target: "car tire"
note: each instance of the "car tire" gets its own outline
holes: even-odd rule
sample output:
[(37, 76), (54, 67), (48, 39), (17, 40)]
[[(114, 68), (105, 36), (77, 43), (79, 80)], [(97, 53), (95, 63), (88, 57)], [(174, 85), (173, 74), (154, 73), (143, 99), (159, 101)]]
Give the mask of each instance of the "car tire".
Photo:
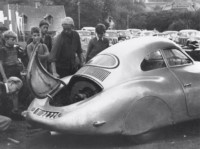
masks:
[(144, 144), (156, 141), (156, 140), (162, 136), (162, 134), (158, 131), (154, 130), (156, 131), (151, 131), (140, 134), (139, 135), (127, 136), (127, 138), (130, 142), (138, 145), (139, 144)]

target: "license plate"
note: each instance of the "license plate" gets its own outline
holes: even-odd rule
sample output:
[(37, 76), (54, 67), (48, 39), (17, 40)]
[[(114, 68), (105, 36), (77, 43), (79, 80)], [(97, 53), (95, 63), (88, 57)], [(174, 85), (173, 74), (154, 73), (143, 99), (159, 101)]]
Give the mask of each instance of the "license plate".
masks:
[(34, 110), (33, 114), (35, 114), (42, 117), (49, 118), (54, 118), (59, 117), (61, 113), (60, 112), (56, 112), (48, 111), (38, 108)]

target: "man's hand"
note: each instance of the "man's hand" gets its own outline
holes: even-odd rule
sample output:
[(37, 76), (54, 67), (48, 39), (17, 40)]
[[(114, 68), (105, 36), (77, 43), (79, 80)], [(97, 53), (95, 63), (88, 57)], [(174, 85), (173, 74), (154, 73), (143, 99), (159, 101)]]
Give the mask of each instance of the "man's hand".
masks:
[(57, 72), (53, 72), (53, 76), (56, 78), (59, 78), (60, 77), (58, 73)]
[(3, 82), (6, 83), (7, 83), (8, 79), (7, 78), (3, 78)]

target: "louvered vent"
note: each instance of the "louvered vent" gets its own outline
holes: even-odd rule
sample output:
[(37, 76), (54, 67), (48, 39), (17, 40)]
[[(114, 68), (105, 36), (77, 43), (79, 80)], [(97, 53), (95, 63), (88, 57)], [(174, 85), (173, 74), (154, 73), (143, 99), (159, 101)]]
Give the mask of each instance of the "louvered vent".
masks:
[(109, 71), (102, 69), (101, 68), (85, 66), (86, 67), (83, 67), (75, 74), (80, 75), (89, 75), (98, 79), (101, 81), (103, 81), (107, 78), (110, 73)]

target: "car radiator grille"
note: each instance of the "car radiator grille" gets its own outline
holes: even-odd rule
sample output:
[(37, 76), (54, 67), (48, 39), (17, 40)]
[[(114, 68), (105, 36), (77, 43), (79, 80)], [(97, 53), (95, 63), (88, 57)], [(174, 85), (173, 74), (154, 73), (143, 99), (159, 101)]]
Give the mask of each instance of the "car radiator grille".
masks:
[(88, 66), (84, 66), (86, 67), (82, 67), (78, 72), (75, 73), (78, 75), (88, 75), (96, 78), (101, 81), (104, 81), (108, 76), (111, 72), (108, 71), (100, 68)]

